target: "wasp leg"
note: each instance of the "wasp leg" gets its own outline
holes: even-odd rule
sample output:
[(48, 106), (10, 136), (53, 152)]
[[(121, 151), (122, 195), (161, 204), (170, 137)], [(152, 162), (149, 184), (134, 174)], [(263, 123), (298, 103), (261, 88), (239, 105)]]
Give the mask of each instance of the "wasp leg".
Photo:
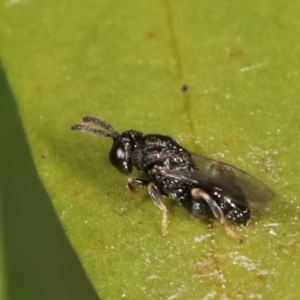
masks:
[(208, 204), (214, 215), (219, 221), (221, 225), (226, 231), (229, 235), (230, 235), (240, 243), (242, 243), (243, 242), (240, 236), (231, 229), (228, 225), (226, 221), (226, 219), (221, 209), (213, 198), (208, 194), (206, 192), (199, 188), (194, 188), (191, 193), (193, 198), (196, 200), (201, 200), (203, 199)]
[(153, 182), (151, 182), (146, 186), (148, 186), (148, 190), (149, 194), (157, 207), (162, 211), (162, 235), (165, 236), (168, 234), (167, 227), (167, 209), (159, 197), (159, 193), (157, 189), (157, 188)]
[(128, 178), (127, 181), (128, 188), (133, 192), (137, 191), (136, 187), (141, 186), (147, 186), (149, 194), (151, 197), (156, 206), (159, 207), (162, 212), (163, 215), (162, 220), (162, 235), (165, 236), (168, 234), (167, 229), (167, 209), (163, 203), (159, 198), (159, 193), (154, 183), (147, 180), (136, 178)]
[(151, 181), (137, 178), (131, 178), (131, 177), (127, 179), (127, 185), (131, 192), (137, 192), (137, 189), (135, 189), (139, 186), (147, 186), (150, 182)]

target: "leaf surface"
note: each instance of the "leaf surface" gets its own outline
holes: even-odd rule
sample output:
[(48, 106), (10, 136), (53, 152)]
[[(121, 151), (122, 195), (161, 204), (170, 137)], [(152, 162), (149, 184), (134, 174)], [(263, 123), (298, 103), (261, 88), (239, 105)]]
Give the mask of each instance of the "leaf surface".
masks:
[[(298, 56), (300, 48), (299, 35), (299, 2), (288, 3), (283, 0), (255, 2), (201, 1), (133, 1), (129, 2), (95, 1), (1, 1), (0, 54), (17, 100), (23, 123), (38, 172), (51, 198), (57, 214), (89, 277), (101, 298), (106, 299), (245, 299), (249, 298), (278, 299), (297, 299), (300, 263), (299, 254), (299, 201), (298, 197), (299, 159), (299, 83)], [(134, 129), (147, 133), (158, 133), (172, 136), (188, 149), (232, 164), (256, 176), (271, 186), (277, 195), (266, 213), (255, 217), (248, 228), (234, 227), (243, 237), (246, 243), (238, 245), (215, 222), (203, 223), (194, 220), (179, 206), (166, 200), (169, 211), (169, 234), (166, 239), (161, 236), (161, 214), (142, 189), (133, 199), (126, 187), (126, 178), (110, 165), (107, 157), (112, 140), (71, 132), (69, 127), (86, 115), (96, 115), (110, 123), (119, 131)]]

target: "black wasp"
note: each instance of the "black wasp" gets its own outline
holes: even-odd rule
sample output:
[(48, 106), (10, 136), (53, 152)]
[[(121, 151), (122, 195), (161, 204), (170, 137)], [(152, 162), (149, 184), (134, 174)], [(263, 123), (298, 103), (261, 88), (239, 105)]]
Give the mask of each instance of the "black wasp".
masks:
[[(134, 167), (145, 174), (147, 179), (135, 178), (128, 178), (128, 187), (133, 191), (139, 186), (146, 186), (153, 201), (161, 210), (163, 214), (162, 223), (162, 234), (167, 235), (167, 209), (159, 197), (164, 196), (177, 201), (188, 210), (191, 215), (198, 219), (204, 219), (212, 214), (220, 223), (230, 235), (238, 241), (242, 242), (240, 236), (227, 226), (227, 220), (240, 224), (246, 225), (250, 217), (250, 209), (256, 209), (264, 207), (266, 203), (272, 199), (274, 194), (265, 184), (245, 172), (227, 164), (202, 156), (190, 153), (169, 136), (154, 134), (145, 135), (139, 131), (129, 130), (120, 134), (109, 124), (96, 117), (88, 116), (83, 118), (84, 123), (73, 125), (70, 129), (112, 138), (113, 143), (109, 156), (111, 162), (120, 172), (129, 175)], [(85, 124), (90, 123), (101, 126), (102, 130)]]

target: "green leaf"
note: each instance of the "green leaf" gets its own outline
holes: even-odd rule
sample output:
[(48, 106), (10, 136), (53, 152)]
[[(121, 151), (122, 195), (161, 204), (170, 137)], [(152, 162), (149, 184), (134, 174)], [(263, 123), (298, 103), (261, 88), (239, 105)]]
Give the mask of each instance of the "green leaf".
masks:
[(17, 111), (14, 98), (5, 78), (3, 70), (0, 64), (0, 88), (1, 92), (0, 111), (0, 184), (1, 216), (1, 248), (0, 299), (10, 300), (25, 299), (41, 299), (45, 300), (60, 299), (70, 299), (74, 300), (89, 299), (98, 299), (96, 294), (86, 276), (78, 259), (66, 238), (49, 198), (37, 175)]
[[(298, 68), (299, 40), (299, 3), (278, 0), (257, 2), (241, 1), (188, 1), (124, 2), (100, 1), (55, 1), (47, 2), (2, 0), (1, 22), (1, 57), (18, 103), (23, 123), (38, 172), (51, 198), (57, 214), (93, 285), (102, 299), (234, 299), (245, 298), (282, 299), (298, 299), (298, 283), (300, 279), (298, 178), (299, 174), (299, 73)], [(243, 169), (264, 181), (274, 189), (276, 196), (266, 213), (255, 216), (248, 228), (232, 227), (243, 236), (245, 243), (241, 245), (235, 243), (216, 222), (202, 223), (191, 219), (188, 213), (174, 203), (166, 200), (169, 211), (169, 234), (165, 239), (161, 235), (161, 213), (153, 204), (143, 189), (133, 199), (126, 187), (126, 179), (111, 166), (107, 158), (111, 144), (111, 140), (70, 132), (70, 126), (81, 121), (82, 116), (90, 114), (98, 116), (110, 123), (119, 131), (130, 129), (171, 135), (189, 150), (214, 157)]]

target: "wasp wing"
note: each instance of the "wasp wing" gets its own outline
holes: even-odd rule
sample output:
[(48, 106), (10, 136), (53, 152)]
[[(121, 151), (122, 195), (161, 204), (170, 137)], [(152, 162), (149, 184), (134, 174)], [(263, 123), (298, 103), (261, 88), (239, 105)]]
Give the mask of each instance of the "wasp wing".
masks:
[(240, 188), (243, 192), (247, 200), (249, 207), (255, 209), (259, 209), (265, 207), (267, 203), (273, 199), (275, 195), (273, 191), (265, 184), (263, 182), (244, 171), (231, 165), (222, 162), (203, 156), (196, 154), (192, 154), (192, 157), (201, 172), (211, 179), (214, 178), (213, 182), (215, 183), (220, 182), (221, 186), (222, 186), (221, 182), (223, 179), (225, 184), (230, 184), (232, 180), (232, 182)]
[(199, 170), (180, 170), (160, 169), (159, 172), (165, 176), (178, 180), (189, 182), (197, 185), (205, 191), (215, 192), (216, 191), (220, 193), (234, 202), (254, 209), (260, 209), (266, 206), (267, 202), (273, 199), (274, 195), (273, 191), (265, 184), (242, 170), (228, 164), (203, 156), (196, 154), (192, 154), (193, 159)]

